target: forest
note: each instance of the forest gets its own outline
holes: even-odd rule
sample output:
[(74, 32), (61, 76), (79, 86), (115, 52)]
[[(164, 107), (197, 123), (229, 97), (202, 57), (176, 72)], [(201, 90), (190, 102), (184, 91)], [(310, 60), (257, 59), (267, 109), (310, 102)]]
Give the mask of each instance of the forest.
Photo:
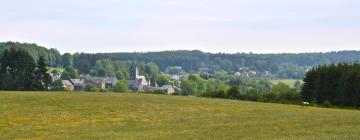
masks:
[(306, 76), (304, 79), (304, 85), (301, 92), (302, 96), (305, 100), (310, 101), (316, 104), (322, 104), (330, 106), (331, 105), (341, 106), (360, 107), (360, 64), (332, 64), (330, 65), (325, 65), (316, 67), (311, 70), (307, 72)]
[(304, 77), (306, 70), (308, 70), (315, 66), (336, 63), (351, 63), (360, 62), (360, 51), (346, 51), (319, 53), (291, 53), (269, 54), (239, 53), (228, 54), (226, 53), (208, 53), (197, 50), (188, 51), (186, 50), (168, 51), (156, 52), (140, 52), (128, 53), (124, 52), (120, 53), (74, 53), (72, 54), (64, 52), (61, 56), (60, 52), (55, 49), (48, 49), (32, 43), (5, 42), (0, 44), (0, 55), (7, 48), (13, 46), (16, 48), (22, 48), (28, 51), (37, 61), (40, 56), (46, 57), (45, 58), (51, 67), (61, 67), (72, 66), (79, 70), (79, 73), (83, 74), (87, 74), (93, 71), (99, 71), (99, 65), (105, 65), (100, 71), (105, 69), (107, 75), (111, 76), (115, 75), (125, 67), (129, 65), (128, 63), (136, 59), (142, 67), (141, 71), (144, 71), (145, 65), (150, 63), (155, 64), (159, 67), (160, 71), (164, 71), (171, 66), (180, 66), (184, 71), (189, 73), (198, 71), (198, 69), (203, 67), (210, 68), (213, 72), (224, 71), (231, 73), (234, 73), (238, 71), (242, 68), (248, 68), (260, 73), (268, 72), (280, 79), (301, 79)]
[[(219, 54), (204, 53), (200, 51), (173, 51), (138, 53), (99, 53), (95, 54), (83, 53), (65, 53), (62, 55), (55, 49), (47, 49), (34, 44), (11, 42), (1, 43), (0, 79), (0, 89), (5, 90), (50, 90), (60, 91), (64, 90), (61, 81), (79, 78), (80, 74), (88, 74), (92, 76), (104, 77), (107, 76), (116, 77), (120, 82), (110, 91), (117, 92), (128, 92), (127, 81), (129, 78), (129, 67), (133, 61), (138, 61), (137, 65), (139, 69), (139, 73), (143, 75), (151, 82), (151, 86), (174, 85), (181, 87), (181, 91), (175, 93), (176, 95), (234, 99), (267, 102), (288, 103), (292, 103), (296, 104), (302, 101), (306, 101), (312, 104), (358, 107), (360, 106), (359, 83), (360, 68), (358, 63), (359, 61), (359, 51), (349, 51), (322, 53), (284, 54)], [(238, 74), (234, 73), (240, 70), (247, 67), (260, 73), (267, 70), (277, 73), (274, 78), (288, 78), (299, 79), (292, 85), (285, 84), (281, 82), (276, 84), (270, 82), (271, 79), (261, 76), (253, 76)], [(61, 79), (52, 83), (49, 82), (49, 67), (59, 67), (64, 69), (61, 73)], [(201, 74), (197, 70), (202, 67), (208, 67), (212, 70), (210, 74)], [(97, 89), (94, 87), (87, 87), (84, 91), (107, 91)], [(174, 80), (169, 76), (180, 75), (180, 79)], [(50, 73), (57, 73), (60, 71), (54, 70)], [(163, 92), (150, 92), (152, 93), (163, 94)], [(302, 84), (303, 77), (305, 77)]]

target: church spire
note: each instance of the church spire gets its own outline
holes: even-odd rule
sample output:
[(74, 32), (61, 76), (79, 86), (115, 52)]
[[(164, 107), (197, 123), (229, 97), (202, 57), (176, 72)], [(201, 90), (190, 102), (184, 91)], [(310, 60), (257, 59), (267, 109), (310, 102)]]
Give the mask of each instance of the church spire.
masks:
[(138, 70), (135, 54), (133, 60), (131, 67), (130, 68), (130, 80), (137, 80), (139, 76), (138, 75)]

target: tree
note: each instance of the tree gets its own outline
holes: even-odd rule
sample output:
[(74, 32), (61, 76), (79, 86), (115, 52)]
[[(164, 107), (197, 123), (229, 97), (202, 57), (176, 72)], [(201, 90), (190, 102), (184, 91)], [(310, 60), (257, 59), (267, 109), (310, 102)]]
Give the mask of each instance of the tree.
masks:
[(30, 54), (31, 58), (32, 56), (34, 60), (35, 61), (39, 60), (39, 56), (43, 56), (48, 63), (50, 65), (54, 67), (60, 64), (61, 55), (60, 54), (58, 50), (52, 48), (50, 49), (40, 46), (34, 43), (28, 43), (10, 42), (4, 42), (6, 43), (0, 42), (0, 57), (6, 49), (13, 48), (14, 48), (17, 50), (23, 50)]
[(192, 74), (188, 76), (188, 80), (195, 81), (199, 81), (203, 79), (198, 75), (194, 74), (193, 74)]
[(106, 72), (105, 69), (101, 68), (98, 68), (96, 71), (96, 76), (101, 76), (102, 77), (106, 76)]
[(0, 78), (1, 79), (0, 84), (0, 89), (5, 90), (35, 90), (34, 83), (35, 75), (34, 77), (34, 72), (36, 65), (34, 60), (31, 55), (27, 52), (21, 49), (17, 50), (16, 49), (12, 47), (12, 48), (5, 50), (0, 62), (1, 62), (0, 73), (1, 73)]
[(169, 74), (173, 75), (177, 75), (181, 73), (181, 69), (180, 69), (176, 67), (168, 67), (167, 70)]
[(86, 60), (80, 60), (80, 61), (77, 68), (78, 68), (79, 72), (79, 73), (84, 74), (89, 74), (90, 72), (91, 67), (90, 66), (89, 62)]
[(128, 92), (128, 82), (125, 80), (119, 80), (115, 85), (113, 88), (114, 93), (115, 92), (118, 92), (123, 93)]
[(272, 92), (276, 94), (280, 94), (288, 92), (290, 90), (291, 90), (290, 86), (286, 85), (285, 83), (279, 82), (279, 83), (273, 86), (272, 91)]
[(197, 85), (195, 81), (187, 80), (186, 80), (182, 82), (181, 86), (182, 90), (181, 89), (181, 94), (185, 96), (192, 95), (196, 94), (197, 92)]
[(156, 83), (158, 84), (158, 86), (168, 85), (170, 83), (170, 79), (168, 75), (164, 74), (159, 75), (156, 79)]
[(293, 86), (299, 93), (301, 90), (301, 86), (302, 86), (300, 81), (296, 81)]
[(239, 97), (240, 93), (239, 87), (235, 86), (231, 87), (227, 92), (227, 97), (231, 99), (237, 99)]
[(125, 71), (118, 71), (116, 74), (117, 79), (120, 80), (126, 80), (128, 76), (126, 75), (129, 74)]
[(62, 80), (58, 80), (54, 81), (52, 84), (51, 82), (50, 89), (52, 91), (63, 91), (64, 90), (62, 82)]
[(78, 77), (77, 70), (72, 67), (68, 66), (69, 67), (66, 67), (61, 76), (61, 79), (66, 80), (74, 79)]
[(90, 92), (99, 92), (100, 91), (95, 85), (91, 84), (86, 84), (85, 89), (85, 91)]
[(148, 77), (153, 87), (155, 84), (157, 76), (160, 74), (160, 71), (157, 65), (156, 64), (151, 62), (151, 63), (146, 64), (144, 72), (147, 73), (145, 74), (149, 76)]
[(45, 61), (44, 57), (40, 56), (40, 57), (37, 64), (37, 69), (35, 71), (35, 88), (42, 91), (44, 90), (48, 90), (48, 89), (50, 85), (50, 75), (47, 73), (48, 71), (47, 65)]
[(360, 107), (360, 64), (339, 64), (335, 65), (333, 64), (329, 65), (325, 65), (314, 68), (306, 73), (303, 86), (301, 92), (304, 101), (310, 101), (315, 104), (332, 105), (352, 107)]
[(71, 54), (69, 53), (65, 53), (62, 57), (62, 58), (61, 62), (63, 67), (70, 67), (68, 66), (72, 67), (73, 65), (73, 58)]

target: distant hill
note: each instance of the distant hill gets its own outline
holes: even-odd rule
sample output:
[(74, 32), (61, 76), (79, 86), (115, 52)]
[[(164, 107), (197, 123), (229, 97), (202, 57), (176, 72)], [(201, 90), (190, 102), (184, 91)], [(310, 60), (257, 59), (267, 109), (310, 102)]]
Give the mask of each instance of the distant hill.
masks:
[(18, 49), (23, 49), (29, 52), (34, 58), (37, 61), (40, 56), (44, 56), (45, 58), (51, 66), (56, 66), (60, 63), (61, 57), (61, 55), (58, 50), (54, 49), (48, 49), (46, 48), (33, 43), (28, 43), (10, 42), (0, 42), (0, 56), (2, 55), (4, 50), (11, 47), (14, 47)]
[[(277, 75), (283, 78), (291, 78), (302, 79), (306, 69), (315, 66), (334, 63), (351, 63), (360, 62), (360, 51), (344, 51), (320, 53), (290, 53), (268, 54), (238, 53), (233, 54), (221, 53), (208, 53), (197, 50), (187, 51), (189, 50), (179, 50), (175, 51), (147, 52), (140, 52), (132, 53), (128, 52), (112, 53), (76, 53), (71, 56), (72, 62), (75, 68), (79, 68), (80, 62), (88, 64), (91, 70), (96, 64), (96, 61), (106, 59), (113, 61), (132, 61), (135, 57), (138, 62), (146, 62), (144, 63), (152, 62), (156, 63), (163, 72), (168, 66), (181, 66), (186, 72), (195, 72), (202, 67), (207, 67), (215, 71), (223, 71), (234, 72), (239, 71), (240, 68), (247, 68), (255, 70), (258, 72), (265, 72), (267, 71)], [(60, 53), (55, 49), (50, 49), (31, 43), (5, 42), (0, 44), (0, 55), (2, 54), (3, 50), (12, 46), (18, 48), (24, 49), (30, 52), (32, 56), (36, 59), (40, 56), (44, 56), (52, 66), (62, 66), (61, 57)]]
[(239, 53), (234, 54), (216, 53), (205, 53), (199, 50), (187, 51), (180, 50), (180, 51), (147, 52), (145, 53), (108, 53), (86, 54), (80, 54), (81, 58), (85, 58), (90, 61), (93, 61), (101, 59), (124, 60), (134, 60), (134, 56), (138, 61), (150, 62), (154, 62), (163, 70), (169, 66), (182, 66), (184, 70), (189, 71), (196, 71), (200, 67), (209, 67), (216, 70), (237, 71), (241, 67), (252, 67), (257, 70), (262, 71), (277, 71), (278, 67), (283, 64), (291, 64), (303, 67), (308, 67), (326, 64), (335, 63), (347, 63), (360, 62), (360, 51), (345, 51), (321, 53), (297, 53), (265, 54)]

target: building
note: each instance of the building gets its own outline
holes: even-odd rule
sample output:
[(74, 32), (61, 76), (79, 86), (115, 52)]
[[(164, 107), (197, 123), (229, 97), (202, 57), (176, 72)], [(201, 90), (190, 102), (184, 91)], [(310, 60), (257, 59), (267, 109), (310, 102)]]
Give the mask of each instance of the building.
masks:
[(76, 91), (80, 91), (84, 89), (85, 87), (85, 79), (70, 79), (70, 82), (73, 84), (75, 92)]
[(65, 91), (73, 91), (74, 89), (74, 87), (72, 83), (68, 80), (62, 80), (63, 88)]
[(149, 83), (147, 81), (145, 76), (143, 76), (139, 75), (138, 68), (136, 62), (136, 60), (134, 60), (130, 68), (130, 79), (128, 81), (128, 85), (131, 90), (136, 91), (144, 91), (144, 87), (147, 86), (149, 86)]
[(91, 77), (93, 78), (89, 78), (85, 80), (85, 84), (94, 84), (97, 88), (102, 89), (108, 89), (112, 88), (117, 82), (119, 80), (115, 77)]
[(180, 74), (182, 71), (182, 67), (180, 66), (171, 66), (173, 67), (169, 67), (165, 69), (165, 73), (172, 74)]
[(180, 75), (171, 75), (170, 78), (171, 80), (178, 81), (180, 80)]
[(210, 73), (210, 69), (208, 68), (199, 68), (198, 71), (199, 74), (203, 74), (208, 75)]
[(50, 75), (50, 81), (53, 82), (54, 82), (61, 79), (61, 74), (57, 73), (52, 73), (48, 74)]
[(159, 88), (159, 89), (163, 91), (167, 94), (170, 95), (176, 92), (175, 91), (175, 90), (173, 86), (171, 85), (164, 85)]
[(96, 88), (101, 89), (105, 89), (106, 85), (106, 81), (104, 79), (90, 78), (92, 79), (87, 79), (85, 80), (85, 84), (91, 84), (95, 85)]

